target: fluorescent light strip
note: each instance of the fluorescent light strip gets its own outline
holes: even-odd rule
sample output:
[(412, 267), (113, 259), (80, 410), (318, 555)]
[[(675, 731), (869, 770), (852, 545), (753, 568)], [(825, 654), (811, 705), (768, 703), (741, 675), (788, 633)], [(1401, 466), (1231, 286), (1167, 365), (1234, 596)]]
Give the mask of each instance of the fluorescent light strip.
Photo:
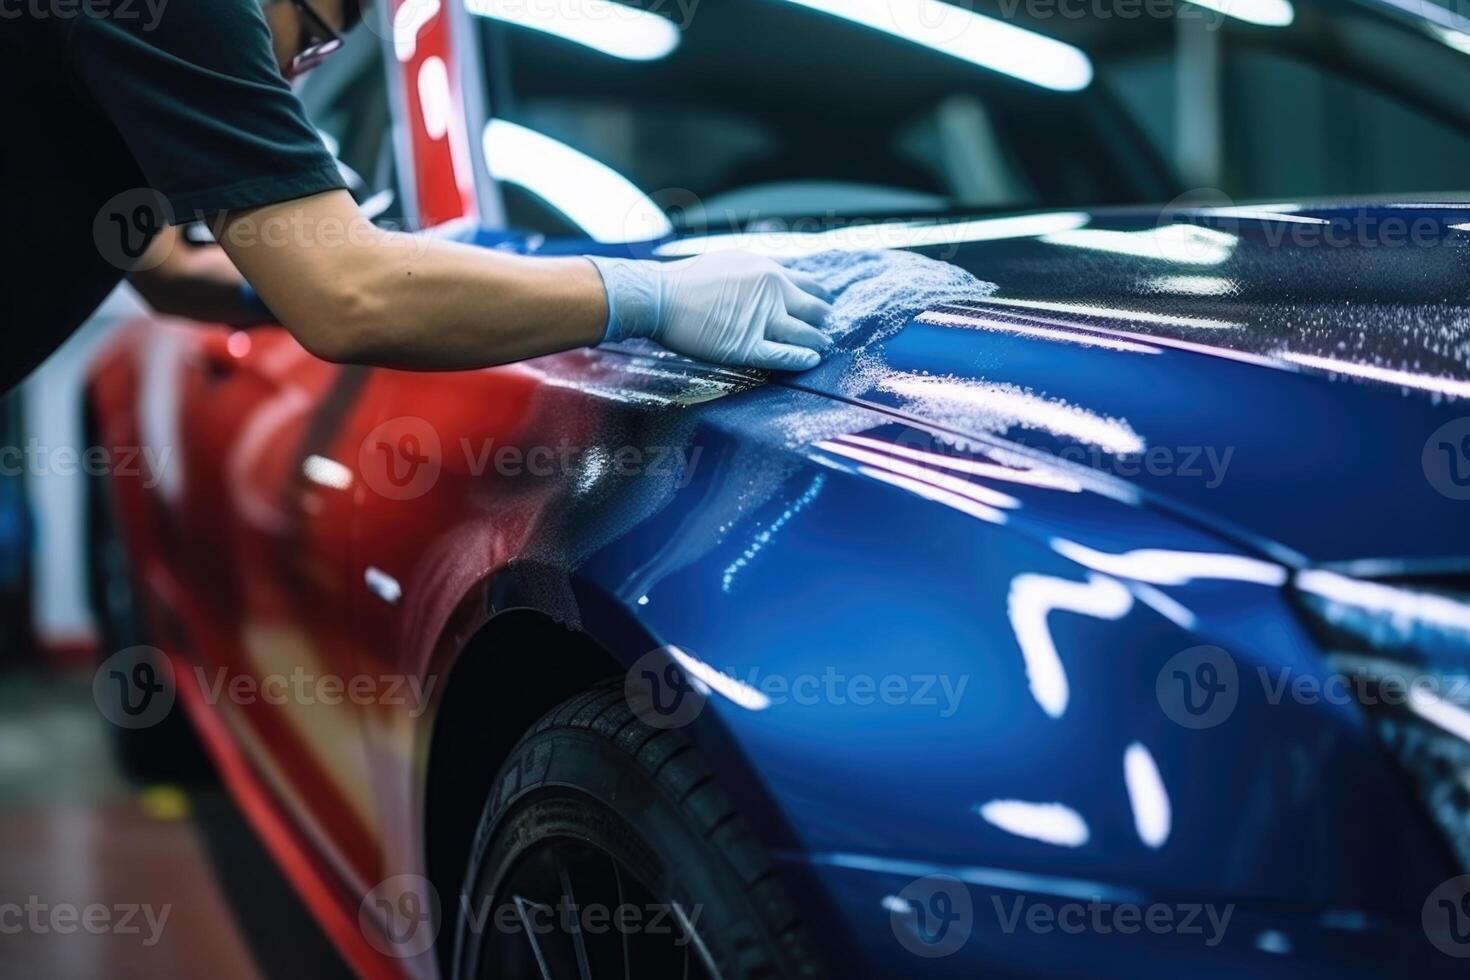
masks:
[(655, 253), (663, 256), (693, 256), (715, 251), (740, 249), (772, 257), (795, 258), (832, 250), (855, 251), (938, 246), (1039, 236), (1080, 228), (1088, 222), (1088, 216), (1081, 212), (1057, 212), (1021, 216), (952, 222), (876, 222), (815, 232), (766, 231), (689, 237), (659, 245)]
[(1276, 355), (1289, 362), (1324, 371), (1433, 392), (1460, 398), (1470, 398), (1470, 383), (1452, 378), (1419, 374), (1412, 372), (1344, 361), (1333, 358), (1282, 351)]
[(447, 68), (443, 60), (436, 56), (425, 58), (420, 67), (417, 83), (421, 114), (425, 131), (429, 138), (436, 141), (441, 140), (448, 134), (453, 107)]
[(1243, 21), (1264, 26), (1281, 27), (1289, 26), (1294, 20), (1294, 6), (1287, 0), (1190, 0), (1194, 4)]
[(672, 233), (673, 227), (662, 210), (627, 179), (604, 164), (538, 132), (495, 118), (484, 129), (483, 146), (488, 168), (495, 179), (523, 187), (545, 200), (599, 243), (615, 243), (661, 237)]
[(553, 35), (611, 56), (632, 61), (652, 61), (666, 57), (678, 47), (681, 37), (675, 24), (661, 16), (608, 0), (465, 0), (465, 10), (474, 15)]
[[(1088, 86), (1094, 76), (1091, 61), (1081, 50), (1052, 38), (937, 0), (786, 0), (791, 3), (838, 17), (1048, 89), (1059, 91), (1078, 91)], [(1281, 2), (1285, 0), (1254, 0), (1254, 2)]]
[(400, 5), (394, 14), (392, 27), (395, 55), (401, 63), (408, 63), (416, 54), (418, 37), (421, 32), (439, 13), (441, 9), (440, 0), (409, 0)]

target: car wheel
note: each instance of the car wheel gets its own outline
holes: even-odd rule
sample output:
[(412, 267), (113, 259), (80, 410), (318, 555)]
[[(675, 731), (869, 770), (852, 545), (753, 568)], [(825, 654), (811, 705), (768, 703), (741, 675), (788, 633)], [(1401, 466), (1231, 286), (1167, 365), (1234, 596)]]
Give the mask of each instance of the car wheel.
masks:
[(455, 977), (502, 980), (525, 978), (718, 978), (732, 980), (823, 977), (816, 949), (762, 848), (685, 736), (644, 725), (627, 706), (620, 680), (573, 698), (544, 717), (518, 744), (501, 770), (481, 819), (467, 870), (465, 894), (456, 915)]
[[(96, 476), (89, 481), (87, 496), (88, 591), (97, 629), (100, 661), (125, 649), (150, 645), (132, 580), (131, 569), (115, 515), (111, 494), (102, 477)], [(175, 701), (164, 718), (145, 728), (129, 729), (108, 722), (115, 758), (126, 776), (139, 783), (180, 782), (208, 778), (212, 771), (195, 734), (185, 718), (182, 706)]]

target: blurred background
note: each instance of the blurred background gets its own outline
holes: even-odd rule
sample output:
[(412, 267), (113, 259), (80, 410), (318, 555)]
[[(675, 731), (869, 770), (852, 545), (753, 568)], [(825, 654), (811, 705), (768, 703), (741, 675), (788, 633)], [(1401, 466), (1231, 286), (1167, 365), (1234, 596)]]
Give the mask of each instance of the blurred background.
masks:
[[(687, 13), (677, 50), (648, 61), (611, 60), (554, 36), (484, 16), (474, 21), (488, 77), (485, 97), (501, 127), (485, 142), (490, 166), (505, 187), (504, 222), (515, 230), (552, 235), (585, 231), (597, 218), (597, 200), (556, 193), (523, 138), (528, 130), (623, 176), (678, 227), (729, 231), (727, 224), (921, 213), (990, 213), (1059, 207), (1165, 204), (1184, 195), (1216, 203), (1393, 194), (1464, 200), (1470, 176), (1470, 24), (1452, 0), (1031, 0), (955, 0), (953, 6), (996, 16), (1086, 52), (1094, 77), (1080, 89), (1062, 72), (1048, 85), (987, 71), (901, 40), (779, 0), (710, 0), (689, 7), (644, 3), (669, 17)], [(23, 895), (48, 880), (104, 896), (115, 881), (154, 880), (190, 921), (144, 964), (109, 967), (107, 939), (57, 949), (0, 947), (0, 976), (146, 975), (333, 976), (344, 971), (206, 771), (197, 786), (157, 786), (131, 779), (114, 761), (107, 724), (91, 704), (91, 673), (100, 656), (87, 588), (85, 475), (58, 450), (85, 450), (80, 402), (89, 359), (115, 326), (147, 312), (137, 295), (124, 285), (72, 340), (0, 406), (0, 896)], [(361, 203), (384, 221), (399, 221), (391, 119), (379, 33), (358, 29), (342, 54), (305, 78), (300, 93)]]

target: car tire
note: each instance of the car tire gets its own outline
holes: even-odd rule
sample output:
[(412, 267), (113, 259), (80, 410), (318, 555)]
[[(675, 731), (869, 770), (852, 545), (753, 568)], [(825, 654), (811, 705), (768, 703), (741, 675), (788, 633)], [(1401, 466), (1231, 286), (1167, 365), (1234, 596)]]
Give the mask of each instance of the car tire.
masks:
[(502, 767), (480, 820), (455, 921), (454, 977), (508, 980), (546, 975), (645, 978), (712, 976), (728, 980), (812, 980), (826, 976), (816, 948), (762, 847), (684, 734), (646, 726), (629, 708), (620, 679), (575, 697), (546, 715), (518, 744)]
[[(97, 628), (99, 664), (118, 651), (150, 645), (134, 585), (131, 568), (118, 526), (112, 496), (103, 476), (91, 477), (87, 492), (87, 569), (89, 598)], [(147, 727), (133, 729), (106, 722), (114, 754), (122, 773), (135, 783), (190, 782), (211, 778), (212, 772), (204, 751), (176, 699), (165, 716)], [(154, 672), (163, 675), (162, 665), (157, 666)]]

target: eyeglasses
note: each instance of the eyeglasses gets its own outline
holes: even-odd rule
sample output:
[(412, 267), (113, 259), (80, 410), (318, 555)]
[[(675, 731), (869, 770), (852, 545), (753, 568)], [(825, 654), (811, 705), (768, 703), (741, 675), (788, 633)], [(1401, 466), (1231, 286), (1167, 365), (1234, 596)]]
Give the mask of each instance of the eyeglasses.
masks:
[(311, 4), (308, 0), (289, 0), (300, 12), (305, 22), (307, 45), (293, 58), (291, 66), (293, 73), (299, 74), (316, 67), (329, 56), (341, 48), (344, 42), (342, 37)]

